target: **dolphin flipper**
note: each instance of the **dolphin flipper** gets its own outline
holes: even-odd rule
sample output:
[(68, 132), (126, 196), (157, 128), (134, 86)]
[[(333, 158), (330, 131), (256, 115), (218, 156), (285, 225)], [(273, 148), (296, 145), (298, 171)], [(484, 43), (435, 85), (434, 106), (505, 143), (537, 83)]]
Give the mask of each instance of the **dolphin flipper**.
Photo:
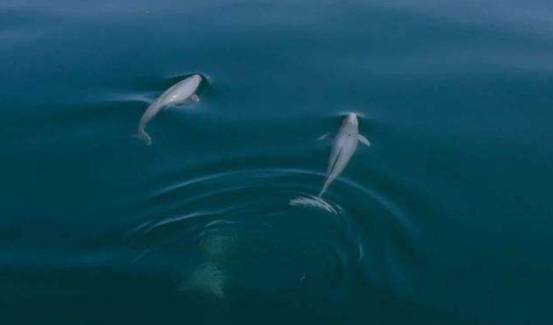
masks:
[(369, 140), (365, 137), (359, 133), (358, 138), (360, 142), (368, 147), (370, 147), (370, 145), (371, 145)]
[(190, 99), (195, 103), (198, 103), (200, 100), (199, 96), (196, 94), (192, 94), (194, 95), (191, 95)]

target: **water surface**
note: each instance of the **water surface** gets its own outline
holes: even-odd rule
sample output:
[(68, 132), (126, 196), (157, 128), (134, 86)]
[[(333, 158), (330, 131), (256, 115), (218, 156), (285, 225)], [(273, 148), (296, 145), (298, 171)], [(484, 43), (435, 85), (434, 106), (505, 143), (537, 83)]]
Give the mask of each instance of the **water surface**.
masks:
[[(118, 324), (122, 323), (265, 324), (549, 324), (553, 266), (552, 155), (553, 85), (553, 5), (547, 1), (303, 1), (66, 1), (7, 1), (0, 3), (0, 75), (2, 212), (0, 218), (0, 318), (3, 324)], [(320, 192), (329, 151), (329, 141), (315, 141), (323, 133), (336, 131), (345, 112), (361, 113), (360, 132), (372, 141), (371, 149), (361, 146), (342, 175), (332, 184), (323, 198), (327, 208), (290, 204), (290, 200)], [(191, 73), (200, 73), (208, 79), (200, 91), (201, 103), (166, 111), (147, 126), (154, 142), (150, 147), (131, 137), (144, 110), (164, 90)]]

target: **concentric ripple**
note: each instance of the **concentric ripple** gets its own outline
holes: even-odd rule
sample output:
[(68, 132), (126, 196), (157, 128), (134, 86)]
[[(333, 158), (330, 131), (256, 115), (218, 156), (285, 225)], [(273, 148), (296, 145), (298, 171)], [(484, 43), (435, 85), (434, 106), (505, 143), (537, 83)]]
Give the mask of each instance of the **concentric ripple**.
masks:
[[(409, 247), (408, 240), (410, 225), (401, 210), (370, 189), (343, 178), (338, 180), (333, 188), (323, 200), (309, 193), (317, 193), (324, 174), (300, 169), (273, 168), (237, 170), (208, 174), (174, 183), (152, 194), (147, 200), (151, 208), (132, 232), (131, 238), (138, 255), (133, 261), (135, 267), (160, 268), (159, 271), (172, 273), (176, 288), (182, 292), (221, 299), (244, 288), (250, 288), (270, 294), (309, 287), (327, 294), (343, 290), (355, 281), (353, 275), (360, 274), (374, 286), (405, 285), (404, 259), (397, 256), (405, 256), (405, 247)], [(277, 269), (280, 277), (268, 279), (263, 274), (272, 274)], [(395, 268), (393, 273), (387, 268)], [(389, 275), (397, 276), (390, 280)]]

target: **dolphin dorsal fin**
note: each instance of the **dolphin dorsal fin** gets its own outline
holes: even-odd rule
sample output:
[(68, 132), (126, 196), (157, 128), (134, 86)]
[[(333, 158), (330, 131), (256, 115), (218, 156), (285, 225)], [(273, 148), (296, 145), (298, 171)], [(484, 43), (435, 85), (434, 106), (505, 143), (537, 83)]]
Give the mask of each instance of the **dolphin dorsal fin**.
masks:
[(360, 142), (368, 147), (370, 147), (371, 143), (370, 142), (367, 138), (360, 134), (359, 133), (358, 138)]

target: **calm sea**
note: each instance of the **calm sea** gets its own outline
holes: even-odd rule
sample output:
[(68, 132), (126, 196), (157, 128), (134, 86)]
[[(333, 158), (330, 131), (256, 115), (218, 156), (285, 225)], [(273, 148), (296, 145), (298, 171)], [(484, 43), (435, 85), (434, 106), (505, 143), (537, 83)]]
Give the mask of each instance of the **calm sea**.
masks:
[[(0, 324), (359, 324), (552, 324), (553, 256), (553, 5), (552, 1), (351, 0), (347, 1), (98, 0), (2, 0), (0, 6)], [(359, 131), (373, 143), (370, 148), (360, 145), (344, 172), (330, 187), (321, 206), (289, 205), (292, 199), (319, 193), (325, 176), (331, 139), (347, 112), (359, 113)], [(132, 137), (145, 108), (169, 86), (195, 72), (206, 78), (199, 91), (201, 102), (164, 111), (147, 126), (154, 142), (150, 147)], [(330, 131), (330, 139), (316, 140)]]

